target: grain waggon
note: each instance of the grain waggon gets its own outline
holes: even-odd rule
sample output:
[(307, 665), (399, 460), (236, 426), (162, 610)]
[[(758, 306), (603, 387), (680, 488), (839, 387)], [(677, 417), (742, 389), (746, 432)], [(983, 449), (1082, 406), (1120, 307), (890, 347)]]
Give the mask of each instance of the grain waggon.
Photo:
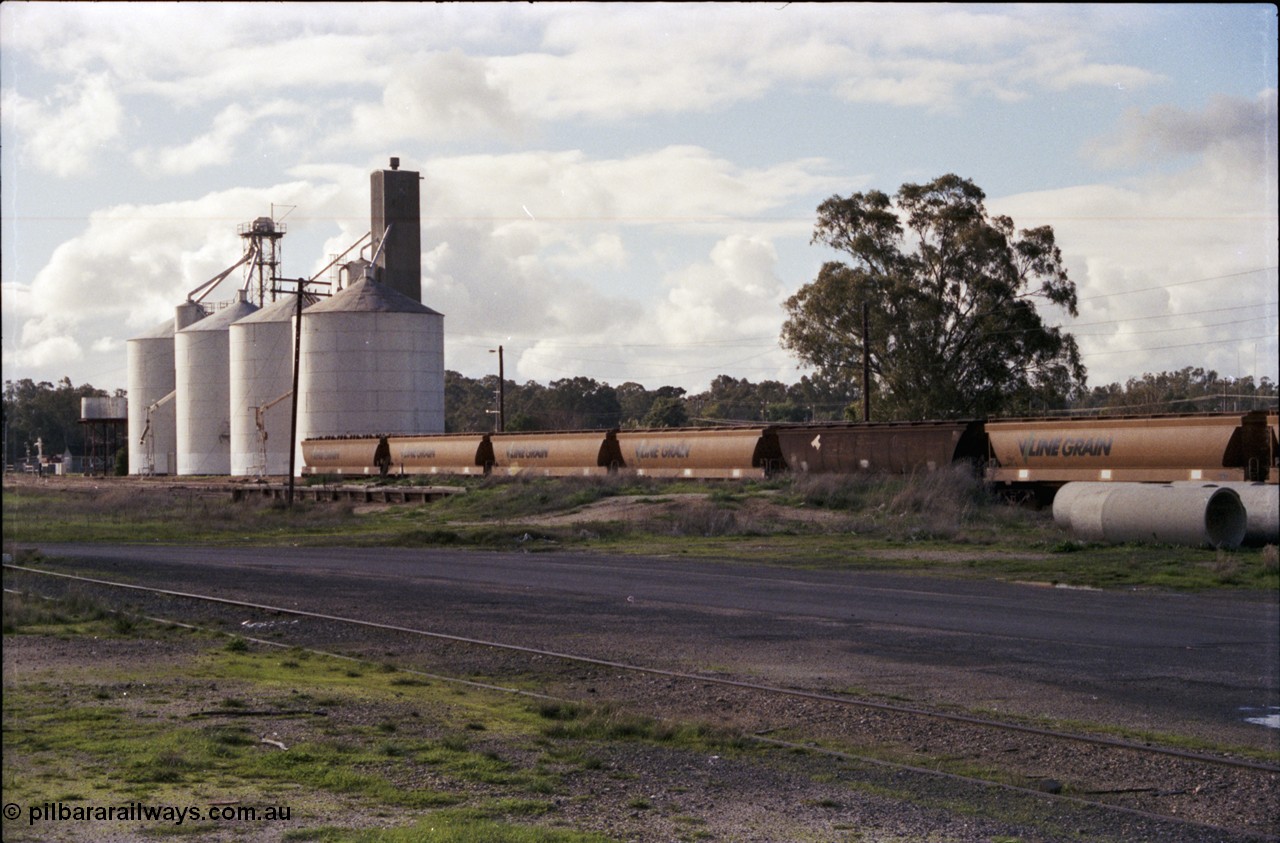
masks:
[(959, 421), (803, 425), (778, 427), (777, 434), (785, 465), (793, 473), (878, 473), (905, 474), (943, 469), (959, 463), (976, 467), (986, 459), (986, 444), (981, 421)]
[(1238, 414), (1111, 416), (1069, 419), (1014, 419), (985, 421), (984, 428), (990, 451), (985, 477), (993, 483), (1050, 486), (1071, 482), (1268, 481), (1275, 482), (1274, 449), (1266, 415), (1263, 411)]

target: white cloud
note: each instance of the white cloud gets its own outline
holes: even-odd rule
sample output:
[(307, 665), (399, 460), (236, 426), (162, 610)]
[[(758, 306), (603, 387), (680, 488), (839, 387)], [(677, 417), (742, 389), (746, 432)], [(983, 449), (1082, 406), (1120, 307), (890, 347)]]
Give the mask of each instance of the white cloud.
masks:
[(723, 225), (765, 213), (811, 191), (831, 189), (837, 182), (828, 176), (815, 173), (825, 163), (818, 160), (783, 161), (767, 168), (744, 168), (695, 146), (675, 146), (622, 158), (592, 160), (578, 150), (435, 158), (425, 168), (424, 216), (449, 215), (524, 223), (531, 219), (546, 223), (612, 222), (621, 224), (689, 226), (709, 223)]
[[(242, 155), (241, 148), (243, 139), (257, 130), (257, 123), (273, 118), (298, 116), (307, 110), (302, 105), (276, 100), (251, 109), (233, 102), (216, 115), (208, 132), (183, 145), (158, 149), (146, 146), (133, 153), (132, 159), (139, 168), (169, 175), (186, 175), (210, 167), (226, 166)], [(290, 133), (272, 139), (275, 145), (282, 148), (295, 139), (297, 135)], [(288, 131), (273, 126), (274, 131)]]
[(161, 102), (167, 110), (219, 106), (225, 117), (207, 135), (160, 154), (163, 171), (178, 174), (229, 161), (228, 145), (244, 132), (231, 119), (235, 107), (253, 114), (261, 101), (291, 101), (293, 118), (265, 127), (271, 144), (329, 150), (383, 146), (389, 141), (459, 139), (490, 135), (509, 140), (564, 120), (619, 121), (720, 109), (784, 89), (827, 87), (849, 101), (954, 110), (975, 97), (1014, 101), (1039, 88), (1058, 90), (1079, 85), (1142, 85), (1158, 77), (1146, 70), (1093, 60), (1080, 29), (1061, 24), (1063, 14), (1095, 26), (1107, 16), (1077, 11), (828, 4), (785, 6), (702, 4), (609, 8), (575, 4), (522, 7), (384, 5), (374, 15), (358, 4), (67, 4), (15, 5), (5, 16), (4, 49), (77, 83), (60, 94), (78, 108), (56, 108), (8, 92), (5, 108), (46, 129), (35, 149), (63, 146), (60, 157), (41, 155), (42, 166), (60, 166), (62, 174), (85, 171), (93, 145), (119, 134), (122, 106), (135, 115)]
[(93, 74), (57, 86), (50, 100), (38, 101), (24, 97), (15, 89), (5, 89), (2, 107), (5, 118), (21, 135), (21, 156), (37, 168), (63, 178), (85, 174), (89, 171), (100, 148), (118, 138), (121, 128), (123, 109), (107, 78), (101, 74)]
[[(473, 303), (482, 306), (476, 316), (490, 329), (488, 346), (506, 342), (509, 372), (519, 379), (549, 380), (581, 375), (616, 384), (632, 379), (650, 386), (677, 385), (698, 392), (716, 375), (728, 372), (773, 378), (794, 378), (794, 363), (777, 346), (784, 288), (776, 273), (777, 256), (772, 244), (759, 238), (734, 235), (717, 242), (706, 257), (667, 274), (660, 296), (611, 296), (562, 278), (548, 288), (536, 271), (515, 277), (515, 288), (505, 286), (515, 269), (509, 266), (486, 294)], [(480, 337), (472, 337), (469, 346), (455, 350), (459, 357), (468, 355), (482, 368), (487, 350)], [(476, 283), (476, 291), (489, 286)]]
[(57, 326), (40, 324), (23, 331), (21, 344), (13, 349), (5, 349), (3, 361), (7, 371), (45, 369), (65, 371), (81, 362), (84, 358), (83, 349), (75, 339), (62, 333)]
[[(799, 192), (831, 185), (809, 171), (819, 162), (784, 162), (760, 171), (741, 169), (698, 148), (674, 147), (625, 159), (592, 160), (580, 152), (549, 152), (439, 159), (428, 163), (424, 185), (424, 242), (437, 244), (426, 252), (424, 301), (447, 315), (450, 366), (485, 365), (482, 357), (500, 337), (508, 337), (513, 373), (520, 378), (553, 379), (579, 371), (612, 382), (626, 365), (647, 361), (654, 378), (684, 376), (690, 345), (711, 336), (732, 342), (744, 336), (767, 337), (765, 348), (775, 348), (784, 292), (774, 270), (778, 258), (769, 240), (734, 232), (783, 229), (807, 239), (808, 223), (761, 224), (752, 219), (786, 204)], [(722, 240), (701, 260), (682, 264), (683, 240), (699, 244), (719, 230)], [(664, 280), (655, 265), (651, 279), (643, 280), (644, 268), (656, 253), (673, 266)], [(606, 292), (616, 272), (630, 281), (615, 292)], [(664, 348), (634, 352), (657, 342)]]
[(715, 338), (731, 338), (776, 333), (781, 323), (781, 305), (786, 296), (781, 282), (775, 274), (777, 255), (771, 242), (752, 237), (735, 235), (717, 242), (711, 251), (709, 262), (699, 263), (670, 275), (665, 281), (669, 291), (660, 313), (654, 314), (654, 322), (661, 336), (672, 341), (698, 341)]
[(1219, 95), (1212, 98), (1204, 109), (1192, 111), (1169, 105), (1158, 106), (1147, 111), (1134, 109), (1126, 112), (1116, 133), (1092, 143), (1084, 151), (1103, 166), (1119, 166), (1150, 161), (1166, 160), (1170, 157), (1208, 154), (1217, 157), (1230, 156), (1243, 158), (1242, 165), (1263, 166), (1270, 155), (1273, 160), (1277, 144), (1277, 89), (1269, 89), (1251, 100)]
[(407, 138), (417, 140), (460, 137), (478, 133), (498, 132), (509, 135), (519, 129), (520, 122), (505, 92), (490, 80), (485, 60), (469, 57), (456, 49), (448, 52), (422, 55), (397, 63), (399, 67), (384, 89), (380, 105), (356, 105), (350, 129), (356, 136), (365, 135), (362, 143), (382, 144)]
[(1147, 372), (1202, 365), (1225, 374), (1240, 374), (1240, 366), (1252, 365), (1255, 347), (1262, 347), (1269, 361), (1276, 356), (1276, 196), (1275, 93), (1271, 91), (1250, 104), (1218, 98), (1199, 113), (1161, 107), (1148, 116), (1128, 115), (1119, 133), (1097, 148), (1096, 154), (1121, 156), (1177, 150), (1188, 152), (1187, 165), (1179, 171), (1131, 179), (1126, 186), (1090, 185), (1005, 198), (989, 203), (1023, 227), (1051, 223), (1071, 268), (1081, 301), (1077, 332), (1093, 384), (1106, 383)]

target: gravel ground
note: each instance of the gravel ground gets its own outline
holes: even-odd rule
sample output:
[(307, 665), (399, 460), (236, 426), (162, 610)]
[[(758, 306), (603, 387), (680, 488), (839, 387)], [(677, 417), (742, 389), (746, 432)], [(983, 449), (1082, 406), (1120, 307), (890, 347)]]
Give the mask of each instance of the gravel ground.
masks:
[[(647, 742), (615, 741), (589, 747), (598, 764), (566, 777), (569, 792), (554, 795), (555, 809), (538, 822), (598, 832), (616, 840), (835, 841), (1235, 841), (1276, 839), (1276, 782), (1242, 799), (1226, 800), (1240, 789), (1227, 773), (1215, 781), (1184, 782), (1167, 766), (1159, 787), (1181, 792), (1177, 810), (1200, 821), (1251, 829), (1233, 833), (1082, 806), (1066, 800), (865, 762), (779, 748), (695, 752)], [(954, 728), (923, 727), (873, 713), (848, 713), (808, 701), (800, 702), (654, 677), (631, 677), (604, 670), (529, 661), (526, 657), (398, 639), (330, 624), (302, 623), (278, 629), (283, 643), (365, 654), (376, 664), (394, 652), (397, 664), (454, 675), (515, 676), (549, 694), (622, 706), (629, 711), (705, 723), (737, 733), (858, 743), (862, 734), (922, 758), (979, 758), (977, 747), (985, 739)], [(96, 675), (146, 674), (167, 685), (200, 645), (183, 636), (141, 636), (107, 640), (7, 635), (4, 650), (5, 689), (29, 682), (50, 683), (82, 698)], [(347, 798), (311, 798), (299, 793), (290, 828), (410, 824), (418, 814), (381, 806), (376, 812)], [(430, 724), (410, 716), (411, 701), (338, 708), (323, 723), (328, 728), (397, 722), (396, 737), (432, 737)], [(164, 695), (166, 704), (147, 703), (155, 694), (133, 694), (139, 717), (185, 717), (193, 711), (215, 709), (231, 690), (187, 684)], [(1006, 756), (1023, 760), (1017, 779), (1034, 787), (1037, 769), (1047, 777), (1074, 768), (1057, 748), (1020, 745)], [(245, 718), (242, 724), (287, 743), (307, 740), (319, 726), (313, 719)], [(21, 826), (5, 822), (5, 840), (131, 840), (136, 830), (87, 834), (62, 828), (30, 836)], [(409, 774), (400, 787), (459, 789), (466, 795), (511, 796), (499, 788), (440, 781), (424, 767)], [(1117, 767), (1088, 774), (1098, 786), (1119, 789), (1151, 782), (1149, 772), (1112, 760)], [(278, 839), (283, 829), (242, 827), (187, 839), (253, 841)], [(471, 748), (491, 751), (519, 764), (521, 751), (498, 736), (481, 734)], [(187, 609), (184, 619), (212, 623), (216, 611)], [(174, 617), (173, 604), (140, 605), (140, 609)], [(730, 664), (733, 653), (706, 653), (707, 661)], [(5, 754), (5, 781), (22, 769)], [(116, 701), (131, 689), (112, 686), (109, 690)], [(342, 614), (341, 606), (310, 608)]]

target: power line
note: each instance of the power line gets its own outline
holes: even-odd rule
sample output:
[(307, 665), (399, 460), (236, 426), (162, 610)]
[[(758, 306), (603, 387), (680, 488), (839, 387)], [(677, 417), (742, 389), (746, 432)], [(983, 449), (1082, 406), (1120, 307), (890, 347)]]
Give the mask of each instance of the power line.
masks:
[(1213, 345), (1244, 342), (1252, 340), (1265, 339), (1276, 339), (1276, 334), (1266, 334), (1257, 336), (1204, 341), (1200, 342), (1165, 346), (1139, 348), (1135, 349), (1122, 349), (1082, 353), (1081, 357), (1091, 357), (1114, 354), (1129, 354)]
[[(1266, 301), (1246, 304), (1229, 307), (1142, 316), (1127, 317), (1120, 319), (1101, 320), (1090, 322), (1080, 322), (1072, 323), (1071, 328), (1089, 327), (1097, 325), (1107, 325), (1161, 319), (1168, 319), (1182, 317), (1234, 311), (1239, 310), (1255, 310), (1262, 307), (1273, 307), (1277, 305), (1278, 301)], [(1068, 326), (1057, 326), (1062, 329)]]
[[(1131, 335), (1138, 335), (1162, 333), (1177, 331), (1191, 331), (1217, 327), (1238, 326), (1260, 320), (1273, 320), (1277, 317), (1273, 314), (1263, 314), (1256, 316), (1223, 322), (1201, 324), (1190, 326), (1176, 326), (1164, 328), (1158, 328), (1142, 331), (1127, 332)], [(1104, 337), (1113, 335), (1108, 333), (1088, 333), (1084, 334), (1072, 333), (1077, 337)]]
[(1092, 301), (1102, 298), (1139, 293), (1156, 290), (1161, 290), (1194, 284), (1228, 279), (1261, 272), (1276, 270), (1278, 266), (1267, 266), (1249, 270), (1217, 276), (1195, 279), (1148, 287), (1089, 296), (1078, 300), (1079, 302)]

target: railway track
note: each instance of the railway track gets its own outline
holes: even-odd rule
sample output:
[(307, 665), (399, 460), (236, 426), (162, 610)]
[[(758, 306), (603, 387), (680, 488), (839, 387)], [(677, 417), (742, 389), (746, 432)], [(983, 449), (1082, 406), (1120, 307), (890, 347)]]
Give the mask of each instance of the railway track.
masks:
[[(1279, 839), (1272, 795), (1280, 784), (1280, 764), (1083, 733), (814, 690), (773, 686), (728, 676), (689, 673), (506, 642), (479, 639), (370, 619), (10, 565), (4, 566), (18, 578), (42, 583), (33, 593), (89, 589), (112, 609), (166, 622), (179, 616), (184, 622), (276, 646), (300, 646), (317, 652), (386, 663), (386, 653), (395, 651), (397, 669), (427, 671), (439, 678), (520, 676), (519, 685), (542, 689), (531, 695), (575, 702), (609, 702), (659, 719), (707, 721), (767, 744), (1027, 794), (1075, 808), (1107, 811), (1152, 822), (1175, 823), (1202, 835), (1216, 830), (1258, 839)], [(252, 624), (235, 619), (248, 611), (274, 618)], [(514, 693), (530, 694), (487, 679), (477, 684)]]

